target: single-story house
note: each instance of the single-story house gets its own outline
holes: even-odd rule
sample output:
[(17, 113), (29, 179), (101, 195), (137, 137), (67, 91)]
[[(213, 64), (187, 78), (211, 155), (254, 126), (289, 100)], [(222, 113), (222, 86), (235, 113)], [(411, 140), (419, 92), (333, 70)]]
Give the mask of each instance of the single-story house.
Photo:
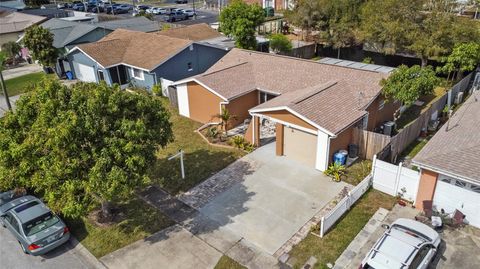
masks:
[(393, 119), (394, 111), (399, 108), (399, 102), (386, 102), (381, 94), (381, 87), (379, 83), (382, 79), (388, 77), (388, 73), (373, 71), (322, 63), (296, 58), (238, 49), (234, 49), (204, 73), (176, 82), (176, 102), (180, 114), (202, 123), (217, 123), (221, 121), (216, 117), (224, 107), (237, 117), (231, 121), (230, 126), (249, 124), (244, 138), (256, 145), (260, 145), (262, 137), (261, 129), (270, 123), (275, 123), (276, 147), (276, 154), (294, 159), (312, 166), (319, 170), (324, 171), (332, 161), (332, 155), (339, 150), (346, 149), (353, 140), (353, 127), (371, 130), (384, 122)]
[(295, 4), (294, 0), (245, 0), (243, 1), (249, 4), (257, 4), (264, 8), (271, 7), (278, 11), (282, 10), (286, 10), (293, 9), (295, 5)]
[(4, 44), (12, 41), (17, 42), (24, 33), (25, 29), (33, 25), (39, 24), (48, 19), (47, 18), (18, 12), (14, 12), (4, 9), (0, 9), (0, 47)]
[(423, 201), (432, 201), (437, 210), (444, 209), (446, 213), (452, 213), (457, 209), (466, 215), (466, 220), (472, 225), (480, 228), (480, 104), (480, 91), (476, 90), (431, 139), (425, 146), (411, 161), (422, 170), (417, 194), (416, 207), (423, 210)]
[(63, 76), (67, 71), (71, 71), (70, 65), (67, 60), (66, 55), (71, 49), (78, 45), (97, 41), (103, 38), (117, 29), (127, 29), (142, 32), (155, 32), (160, 30), (160, 25), (156, 22), (151, 21), (144, 17), (133, 17), (133, 18), (100, 22), (99, 23), (67, 21), (55, 18), (47, 21), (41, 24), (42, 27), (49, 29), (50, 32), (54, 34), (53, 46), (61, 51), (56, 70), (59, 76)]
[(31, 9), (25, 9), (19, 12), (32, 15), (41, 16), (45, 17), (49, 19), (56, 18), (61, 18), (68, 17), (69, 15), (69, 11), (64, 9), (50, 8), (35, 8)]
[(118, 29), (97, 42), (79, 45), (75, 47), (68, 53), (67, 57), (75, 77), (81, 81), (92, 82), (106, 81), (110, 85), (115, 83), (121, 85), (123, 89), (129, 85), (133, 85), (149, 89), (156, 84), (162, 83), (162, 88), (166, 88), (170, 83), (205, 71), (227, 53), (225, 50), (197, 43), (190, 40), (176, 38), (150, 33), (139, 32), (122, 29)]

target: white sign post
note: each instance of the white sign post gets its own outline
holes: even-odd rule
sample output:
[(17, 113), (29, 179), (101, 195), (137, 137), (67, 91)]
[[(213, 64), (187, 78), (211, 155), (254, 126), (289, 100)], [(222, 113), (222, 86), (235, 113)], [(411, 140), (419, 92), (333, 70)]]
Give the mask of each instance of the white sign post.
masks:
[(184, 151), (183, 150), (179, 150), (179, 152), (172, 156), (168, 158), (169, 161), (179, 156), (180, 156), (181, 173), (182, 179), (186, 179), (185, 178), (184, 163), (183, 158)]

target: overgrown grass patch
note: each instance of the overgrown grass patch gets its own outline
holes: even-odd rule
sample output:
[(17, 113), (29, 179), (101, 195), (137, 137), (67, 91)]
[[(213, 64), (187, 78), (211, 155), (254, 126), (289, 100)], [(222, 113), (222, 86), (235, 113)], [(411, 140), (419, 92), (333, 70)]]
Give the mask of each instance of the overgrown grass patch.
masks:
[(141, 239), (149, 236), (157, 232), (174, 224), (174, 222), (154, 208), (138, 198), (135, 198), (130, 201), (119, 205), (119, 211), (124, 215), (119, 223), (103, 227), (98, 226), (88, 218), (70, 219), (65, 219), (72, 233), (95, 257), (99, 258), (105, 255)]
[(234, 260), (229, 257), (225, 255), (223, 255), (219, 260), (214, 269), (245, 269), (247, 268), (243, 266)]
[(371, 172), (372, 168), (372, 161), (370, 160), (361, 160), (363, 161), (359, 161), (355, 162), (352, 166), (346, 167), (346, 178), (344, 181), (348, 183), (353, 185), (357, 185)]
[(36, 72), (38, 73), (33, 73), (6, 80), (5, 79), (5, 83), (7, 88), (7, 92), (9, 96), (13, 96), (27, 92), (33, 89), (35, 84), (42, 80), (44, 77), (48, 77), (52, 78), (56, 77), (55, 74), (46, 74), (43, 72)]
[(328, 268), (326, 264), (329, 263), (333, 264), (354, 238), (378, 209), (382, 207), (390, 210), (395, 203), (395, 197), (390, 196), (375, 190), (371, 189), (351, 208), (327, 234), (322, 238), (309, 234), (306, 238), (293, 248), (290, 253), (291, 259), (294, 263), (294, 268), (301, 268), (310, 256), (314, 256), (319, 260), (315, 267), (324, 269)]

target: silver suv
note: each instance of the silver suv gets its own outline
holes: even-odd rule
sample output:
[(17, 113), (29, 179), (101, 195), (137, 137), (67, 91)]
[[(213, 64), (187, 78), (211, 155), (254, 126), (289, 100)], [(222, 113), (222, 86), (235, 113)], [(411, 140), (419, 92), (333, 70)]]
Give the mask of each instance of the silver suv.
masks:
[(436, 231), (422, 223), (413, 220), (400, 218), (393, 223), (376, 243), (362, 262), (359, 268), (368, 269), (366, 268), (381, 269), (422, 269), (427, 268), (433, 259), (436, 253), (441, 240), (440, 236)]

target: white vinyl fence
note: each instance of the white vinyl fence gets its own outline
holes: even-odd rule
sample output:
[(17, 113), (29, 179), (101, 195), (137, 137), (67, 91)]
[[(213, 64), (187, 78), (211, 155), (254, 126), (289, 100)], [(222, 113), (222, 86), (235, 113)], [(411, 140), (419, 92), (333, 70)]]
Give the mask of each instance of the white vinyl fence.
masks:
[(393, 196), (401, 195), (406, 200), (414, 202), (416, 198), (417, 194), (420, 177), (420, 172), (415, 171), (405, 167), (402, 167), (402, 162), (398, 166), (376, 159), (375, 159), (372, 166), (373, 180), (373, 188)]
[(350, 191), (348, 193), (343, 199), (338, 202), (336, 206), (321, 219), (320, 228), (320, 236), (323, 237), (326, 233), (350, 208), (369, 188), (371, 184), (371, 180), (372, 178), (370, 174), (361, 182)]

